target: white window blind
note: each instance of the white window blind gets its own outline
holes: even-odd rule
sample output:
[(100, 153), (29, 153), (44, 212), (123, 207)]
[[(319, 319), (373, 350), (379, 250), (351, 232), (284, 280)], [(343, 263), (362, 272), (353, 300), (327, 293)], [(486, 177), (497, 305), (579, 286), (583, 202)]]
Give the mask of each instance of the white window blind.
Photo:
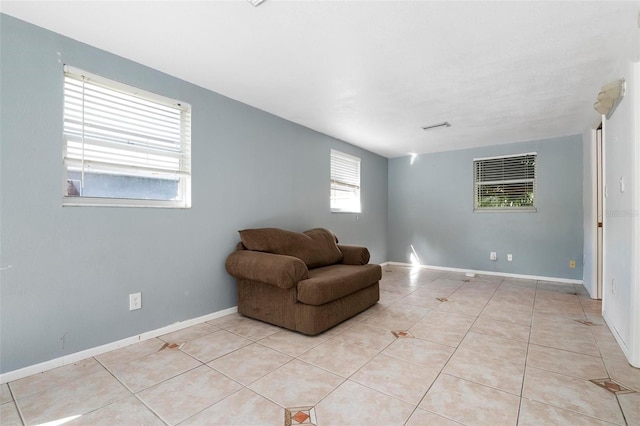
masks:
[(331, 179), (331, 198), (330, 196), (331, 211), (338, 212), (353, 212), (358, 213), (361, 211), (360, 198), (360, 158), (343, 153), (335, 150), (331, 150), (331, 167), (330, 171)]
[(474, 210), (478, 211), (487, 210), (536, 211), (535, 199), (536, 195), (536, 153), (523, 154), (479, 159), (474, 159)]
[[(190, 207), (191, 147), (191, 113), (189, 105), (131, 87), (69, 67), (65, 67), (64, 82), (64, 123), (66, 187), (65, 204), (86, 204), (151, 205), (173, 207)], [(149, 200), (142, 203), (128, 201), (108, 202), (104, 199), (135, 200)], [(88, 202), (78, 202), (82, 198), (95, 199)]]

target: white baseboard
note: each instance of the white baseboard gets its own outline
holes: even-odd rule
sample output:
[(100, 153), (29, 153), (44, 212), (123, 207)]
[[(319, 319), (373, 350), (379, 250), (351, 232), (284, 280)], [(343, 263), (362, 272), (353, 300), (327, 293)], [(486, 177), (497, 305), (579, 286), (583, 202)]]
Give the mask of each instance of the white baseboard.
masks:
[(71, 354), (2, 374), (0, 374), (0, 384), (2, 384), (20, 379), (35, 374), (41, 373), (55, 368), (74, 363), (87, 358), (95, 356), (139, 342), (154, 338), (163, 335), (188, 327), (195, 325), (237, 312), (237, 306), (195, 318), (179, 322), (134, 336)]
[(583, 284), (583, 280), (561, 278), (529, 275), (508, 273), (492, 271), (484, 271), (467, 269), (446, 267), (425, 265), (416, 265), (408, 263), (388, 261), (381, 264), (382, 266), (387, 265), (392, 265), (414, 267), (422, 269), (431, 269), (452, 272), (473, 273), (483, 275), (487, 275), (500, 276), (509, 278), (526, 279), (545, 281), (549, 281), (566, 284)]

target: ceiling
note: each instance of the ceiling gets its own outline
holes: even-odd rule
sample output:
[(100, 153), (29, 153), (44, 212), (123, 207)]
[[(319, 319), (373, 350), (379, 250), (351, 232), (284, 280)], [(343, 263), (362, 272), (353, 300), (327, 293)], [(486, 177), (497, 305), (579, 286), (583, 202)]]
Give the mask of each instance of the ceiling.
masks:
[[(592, 106), (601, 86), (622, 76), (611, 74), (618, 63), (635, 55), (632, 42), (638, 38), (638, 16), (640, 2), (528, 1), (411, 1), (288, 1), (269, 0), (255, 8), (245, 0), (217, 1), (1, 1), (2, 12), (154, 68), (300, 124), (387, 157), (459, 149), (581, 133), (598, 118)], [(422, 127), (447, 120), (453, 126), (424, 132)]]

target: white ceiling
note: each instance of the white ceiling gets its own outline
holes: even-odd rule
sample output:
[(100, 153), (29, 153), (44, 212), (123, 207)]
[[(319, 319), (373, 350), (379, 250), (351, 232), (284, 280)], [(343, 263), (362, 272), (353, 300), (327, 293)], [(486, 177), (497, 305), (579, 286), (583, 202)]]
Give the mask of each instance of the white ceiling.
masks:
[[(640, 2), (527, 1), (507, 2), (483, 1), (462, 2), (454, 1), (287, 1), (269, 0), (256, 8), (245, 0), (217, 1), (1, 1), (0, 11), (138, 62), (387, 157), (458, 149), (581, 133), (598, 118), (592, 107), (600, 87), (619, 76), (611, 74), (617, 63), (639, 54), (631, 49), (633, 37), (637, 39)], [(448, 120), (453, 126), (425, 132), (420, 127)]]

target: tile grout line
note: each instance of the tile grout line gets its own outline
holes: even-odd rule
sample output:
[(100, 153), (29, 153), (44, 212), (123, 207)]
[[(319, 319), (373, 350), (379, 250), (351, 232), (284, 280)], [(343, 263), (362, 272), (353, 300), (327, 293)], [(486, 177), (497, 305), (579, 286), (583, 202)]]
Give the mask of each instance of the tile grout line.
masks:
[(7, 386), (8, 388), (14, 404), (18, 413), (20, 420), (22, 423), (22, 425), (27, 425), (27, 423), (23, 413), (18, 403), (17, 397), (16, 399), (13, 392), (11, 388), (10, 384), (8, 381)]

